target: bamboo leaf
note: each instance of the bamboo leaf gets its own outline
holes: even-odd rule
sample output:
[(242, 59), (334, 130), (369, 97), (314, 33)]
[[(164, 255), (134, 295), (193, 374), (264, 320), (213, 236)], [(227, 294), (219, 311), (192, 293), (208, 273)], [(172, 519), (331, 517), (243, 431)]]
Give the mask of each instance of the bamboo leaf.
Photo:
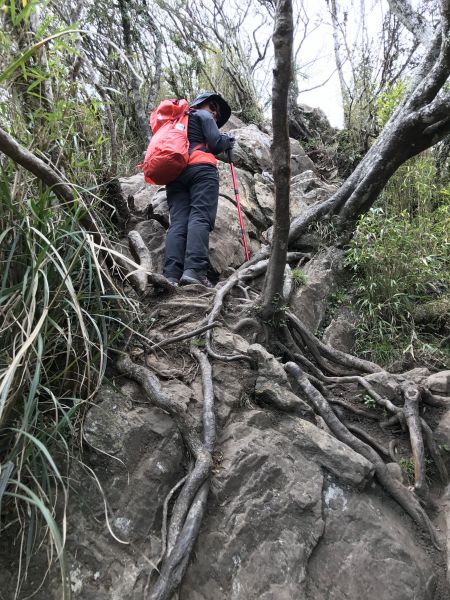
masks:
[(1, 83), (10, 78), (13, 73), (19, 68), (21, 68), (28, 59), (40, 48), (49, 42), (62, 36), (68, 34), (77, 33), (81, 30), (71, 28), (67, 28), (41, 40), (29, 48), (17, 59), (6, 68), (0, 75), (0, 83)]

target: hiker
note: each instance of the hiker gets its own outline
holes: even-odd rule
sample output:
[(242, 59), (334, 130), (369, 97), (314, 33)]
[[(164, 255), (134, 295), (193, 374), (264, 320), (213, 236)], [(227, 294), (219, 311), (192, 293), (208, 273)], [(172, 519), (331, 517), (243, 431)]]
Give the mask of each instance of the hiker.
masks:
[(218, 93), (206, 92), (199, 95), (190, 105), (188, 124), (189, 164), (176, 179), (166, 185), (167, 199), (170, 216), (170, 226), (167, 233), (164, 272), (165, 277), (173, 284), (199, 284), (213, 288), (207, 277), (209, 244), (209, 235), (214, 227), (218, 204), (219, 182), (216, 155), (232, 149), (234, 144), (234, 138), (226, 134), (222, 134), (219, 130), (228, 120), (232, 112), (227, 102)]

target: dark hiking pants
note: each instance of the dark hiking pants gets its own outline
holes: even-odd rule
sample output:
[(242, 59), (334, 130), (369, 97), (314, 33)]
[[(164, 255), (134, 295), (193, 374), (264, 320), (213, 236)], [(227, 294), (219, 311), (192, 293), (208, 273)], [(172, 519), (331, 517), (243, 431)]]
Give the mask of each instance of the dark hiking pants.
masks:
[(179, 279), (184, 270), (192, 269), (205, 276), (208, 268), (209, 234), (213, 230), (217, 212), (219, 184), (217, 168), (211, 165), (203, 164), (188, 166), (177, 179), (166, 186), (167, 195), (170, 217), (170, 225), (166, 239), (164, 276)]

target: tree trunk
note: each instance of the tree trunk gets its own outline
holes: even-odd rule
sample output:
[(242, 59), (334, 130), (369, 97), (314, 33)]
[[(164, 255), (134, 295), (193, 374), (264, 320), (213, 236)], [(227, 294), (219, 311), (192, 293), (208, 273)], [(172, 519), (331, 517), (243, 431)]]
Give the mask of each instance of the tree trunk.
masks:
[[(143, 142), (143, 149), (150, 139), (150, 129), (139, 88), (139, 82), (135, 74), (130, 69), (130, 80), (137, 123)], [(130, 20), (127, 8), (127, 4), (128, 0), (118, 0), (121, 15), (123, 34), (124, 44), (127, 58), (132, 63), (132, 52), (131, 33)]]
[(289, 88), (292, 72), (293, 20), (291, 0), (277, 0), (275, 27), (273, 37), (275, 60), (272, 94), (272, 119), (273, 135), (272, 148), (273, 174), (275, 186), (275, 199), (274, 230), (271, 253), (264, 284), (262, 307), (262, 316), (264, 320), (271, 320), (281, 307), (284, 273), (286, 261), (289, 226), (290, 166), (290, 146), (287, 111)]
[(337, 192), (325, 202), (314, 206), (293, 220), (290, 228), (289, 243), (294, 243), (307, 229), (314, 222), (326, 215), (338, 214), (341, 225), (355, 220), (371, 207), (391, 176), (405, 161), (437, 143), (450, 133), (450, 94), (441, 92), (450, 73), (450, 36), (448, 15), (448, 0), (444, 3), (447, 7), (443, 7), (441, 26), (437, 29), (413, 81), (402, 102), (391, 117), (375, 143), (353, 172)]

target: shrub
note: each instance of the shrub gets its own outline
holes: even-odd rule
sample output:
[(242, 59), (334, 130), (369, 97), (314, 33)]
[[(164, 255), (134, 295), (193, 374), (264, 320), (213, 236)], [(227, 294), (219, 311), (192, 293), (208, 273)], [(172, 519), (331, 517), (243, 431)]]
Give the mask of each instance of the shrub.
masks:
[[(447, 293), (450, 288), (450, 244), (449, 240), (450, 222), (450, 189), (440, 187), (434, 182), (435, 171), (431, 154), (426, 154), (408, 162), (393, 176), (380, 199), (380, 206), (372, 209), (360, 219), (354, 236), (346, 253), (346, 264), (354, 271), (353, 288), (362, 315), (359, 349), (371, 352), (376, 359), (387, 360), (408, 346), (415, 342), (419, 345), (430, 340), (415, 328), (413, 317), (414, 310), (417, 306)], [(368, 343), (374, 347), (368, 351)]]

